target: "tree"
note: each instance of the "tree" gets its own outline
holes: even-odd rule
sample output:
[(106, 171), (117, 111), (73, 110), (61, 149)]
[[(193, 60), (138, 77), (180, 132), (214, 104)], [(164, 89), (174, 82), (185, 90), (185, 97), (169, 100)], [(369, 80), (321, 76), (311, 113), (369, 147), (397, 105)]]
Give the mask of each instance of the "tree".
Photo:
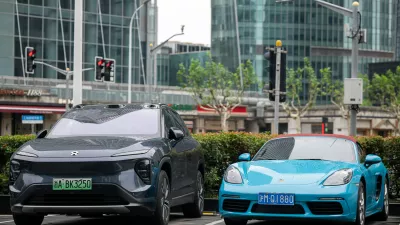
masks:
[(397, 121), (397, 128), (396, 133), (400, 132), (399, 124), (400, 120), (400, 66), (393, 72), (389, 70), (384, 74), (374, 74), (371, 82), (369, 86), (369, 95), (371, 96), (371, 100), (375, 102), (379, 103), (381, 108), (395, 116)]
[(221, 119), (221, 127), (223, 131), (228, 131), (227, 121), (230, 117), (233, 110), (241, 104), (242, 98), (245, 90), (258, 83), (258, 81), (254, 71), (252, 63), (248, 60), (245, 64), (241, 64), (243, 77), (243, 89), (241, 86), (241, 82), (239, 68), (234, 73), (225, 68), (221, 63), (217, 63), (213, 61), (211, 55), (208, 55), (208, 59), (203, 66), (199, 59), (192, 59), (188, 69), (187, 70), (183, 64), (180, 64), (178, 74), (178, 79), (182, 88), (190, 93), (195, 102), (204, 110), (217, 112)]
[[(304, 58), (304, 67), (300, 69), (300, 67), (295, 70), (291, 68), (288, 72), (286, 83), (287, 88), (287, 98), (289, 102), (282, 103), (281, 105), (288, 115), (288, 116), (296, 121), (296, 127), (297, 133), (301, 133), (301, 118), (315, 105), (316, 99), (321, 93), (321, 83), (318, 79), (312, 66), (308, 58)], [(307, 88), (307, 93), (303, 101), (300, 96), (303, 91), (303, 83), (306, 82)], [(329, 71), (329, 68), (319, 70), (321, 73)]]
[[(332, 75), (330, 68), (325, 68), (320, 71), (322, 75), (322, 84), (321, 95), (330, 97), (330, 102), (337, 107), (340, 111), (342, 118), (346, 120), (347, 124), (348, 131), (350, 132), (350, 110), (349, 106), (344, 104), (344, 80), (334, 79)], [(369, 86), (369, 81), (366, 75), (359, 74), (359, 78), (363, 79), (364, 94), (366, 94)], [(364, 95), (363, 105), (370, 105), (370, 101), (369, 101), (367, 96)]]

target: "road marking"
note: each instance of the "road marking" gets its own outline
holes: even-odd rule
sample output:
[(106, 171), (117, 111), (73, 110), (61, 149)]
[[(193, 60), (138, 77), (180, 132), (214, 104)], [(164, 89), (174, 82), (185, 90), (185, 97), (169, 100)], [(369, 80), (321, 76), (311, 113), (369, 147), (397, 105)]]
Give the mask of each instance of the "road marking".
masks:
[(214, 225), (224, 222), (224, 220), (222, 219), (217, 221), (216, 221), (206, 224), (207, 225)]

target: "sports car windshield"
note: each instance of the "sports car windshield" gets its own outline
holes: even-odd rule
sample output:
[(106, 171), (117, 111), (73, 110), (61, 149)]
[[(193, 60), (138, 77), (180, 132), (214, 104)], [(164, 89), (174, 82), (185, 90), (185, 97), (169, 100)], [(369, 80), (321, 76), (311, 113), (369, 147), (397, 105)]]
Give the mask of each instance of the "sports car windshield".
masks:
[(96, 109), (92, 110), (79, 111), (74, 114), (66, 115), (55, 124), (48, 136), (49, 138), (75, 136), (153, 136), (159, 134), (159, 113), (155, 110), (141, 110), (125, 112), (121, 111), (100, 111)]
[(326, 160), (348, 162), (355, 162), (356, 159), (353, 144), (351, 141), (345, 139), (332, 137), (290, 137), (288, 138), (284, 138), (272, 140), (266, 143), (253, 158), (254, 161), (261, 160)]

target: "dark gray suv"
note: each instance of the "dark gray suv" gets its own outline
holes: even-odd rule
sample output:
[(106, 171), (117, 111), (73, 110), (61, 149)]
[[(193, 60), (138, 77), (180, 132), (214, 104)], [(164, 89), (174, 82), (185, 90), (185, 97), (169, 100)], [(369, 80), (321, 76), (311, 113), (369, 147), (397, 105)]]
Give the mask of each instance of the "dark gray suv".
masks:
[(12, 155), (10, 163), (10, 178), (11, 208), (16, 225), (41, 225), (46, 214), (79, 214), (84, 217), (111, 214), (149, 216), (153, 225), (164, 225), (168, 224), (171, 207), (181, 206), (185, 217), (201, 217), (203, 212), (204, 198), (204, 159), (198, 142), (192, 138), (185, 124), (177, 112), (162, 104), (126, 105), (80, 105), (65, 113), (49, 132), (43, 131), (38, 133), (37, 138), (24, 144)]

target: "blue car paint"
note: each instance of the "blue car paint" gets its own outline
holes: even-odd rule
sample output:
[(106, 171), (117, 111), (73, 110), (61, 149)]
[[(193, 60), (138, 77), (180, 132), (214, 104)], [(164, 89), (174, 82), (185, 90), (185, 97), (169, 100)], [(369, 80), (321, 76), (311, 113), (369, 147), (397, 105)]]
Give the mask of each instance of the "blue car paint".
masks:
[[(356, 220), (358, 193), (359, 184), (362, 178), (366, 181), (365, 189), (366, 193), (366, 217), (381, 212), (383, 205), (384, 191), (382, 191), (377, 202), (375, 198), (376, 184), (376, 177), (380, 175), (389, 182), (387, 175), (387, 170), (378, 155), (366, 155), (366, 161), (370, 161), (375, 163), (367, 167), (360, 159), (357, 153), (357, 146), (354, 142), (354, 149), (356, 157), (356, 162), (352, 163), (335, 161), (301, 160), (269, 160), (249, 161), (248, 155), (242, 154), (239, 158), (239, 162), (230, 165), (238, 169), (242, 177), (242, 184), (235, 184), (227, 183), (223, 178), (219, 192), (219, 211), (222, 217), (229, 218), (258, 219), (265, 219), (273, 217), (293, 219), (299, 218), (322, 219), (351, 222)], [(258, 192), (287, 193), (295, 193), (295, 204), (299, 204), (304, 207), (305, 214), (277, 214), (255, 213), (251, 212), (253, 205), (258, 203)], [(338, 215), (313, 215), (305, 202), (340, 202), (343, 209), (343, 213)], [(352, 179), (348, 184), (336, 186), (324, 186), (323, 184), (329, 176), (340, 169), (352, 169), (353, 173)], [(226, 199), (237, 199), (250, 200), (251, 202), (246, 212), (231, 212), (223, 210), (223, 201)], [(324, 198), (342, 198), (339, 200), (324, 200)], [(384, 190), (384, 182), (382, 182), (381, 190)]]

